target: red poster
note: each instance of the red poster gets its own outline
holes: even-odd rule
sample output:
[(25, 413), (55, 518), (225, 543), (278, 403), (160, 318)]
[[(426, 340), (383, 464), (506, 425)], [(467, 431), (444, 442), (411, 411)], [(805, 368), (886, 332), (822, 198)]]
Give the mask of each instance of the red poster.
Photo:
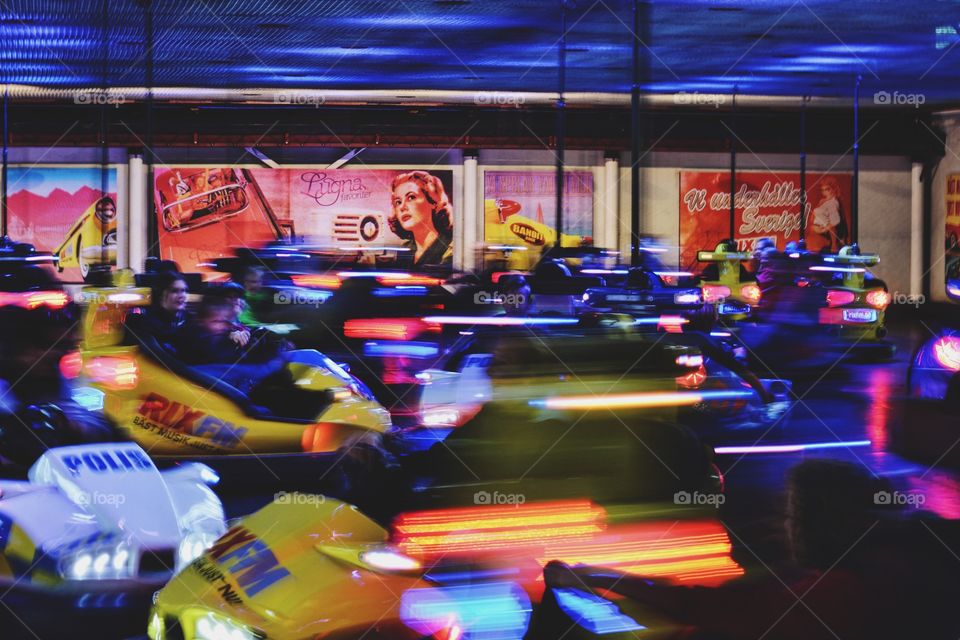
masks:
[(231, 254), (235, 246), (257, 247), (280, 238), (294, 237), (337, 250), (378, 251), (395, 262), (408, 257), (413, 266), (446, 266), (451, 263), (453, 227), (452, 170), (344, 169), (291, 169), (179, 167), (160, 167), (156, 171), (155, 197), (161, 257), (176, 261), (185, 271), (203, 270), (213, 259)]
[[(752, 251), (759, 238), (771, 238), (781, 250), (788, 242), (800, 239), (800, 173), (738, 172), (735, 193), (734, 237), (740, 251)], [(680, 172), (680, 268), (699, 270), (696, 255), (698, 250), (712, 250), (719, 241), (729, 237), (730, 185), (729, 172)], [(807, 172), (806, 177), (806, 227), (804, 235), (809, 250), (835, 252), (850, 241), (852, 178), (851, 174)]]

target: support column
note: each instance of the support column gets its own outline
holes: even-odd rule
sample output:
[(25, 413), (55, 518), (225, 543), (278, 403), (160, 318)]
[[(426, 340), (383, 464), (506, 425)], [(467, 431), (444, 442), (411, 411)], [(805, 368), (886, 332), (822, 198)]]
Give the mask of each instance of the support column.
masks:
[(923, 163), (913, 163), (911, 173), (911, 221), (910, 244), (910, 295), (917, 296), (922, 294), (924, 239), (924, 186), (922, 182)]
[(463, 162), (463, 216), (461, 225), (462, 229), (457, 235), (461, 241), (456, 262), (458, 267), (466, 271), (471, 271), (476, 269), (478, 229), (483, 223), (483, 202), (478, 203), (478, 159), (475, 155), (464, 155)]
[(129, 168), (127, 164), (116, 164), (116, 196), (117, 216), (116, 223), (117, 227), (116, 263), (118, 269), (130, 267), (129, 256), (129, 204), (130, 200), (129, 183)]
[(147, 256), (147, 236), (148, 214), (147, 191), (146, 178), (147, 172), (141, 155), (130, 155), (128, 163), (128, 227), (127, 238), (128, 248), (127, 259), (129, 267), (139, 272), (143, 270), (145, 260)]
[(619, 249), (619, 162), (617, 158), (605, 158), (603, 175), (604, 185), (604, 200), (601, 236), (598, 246), (613, 249)]

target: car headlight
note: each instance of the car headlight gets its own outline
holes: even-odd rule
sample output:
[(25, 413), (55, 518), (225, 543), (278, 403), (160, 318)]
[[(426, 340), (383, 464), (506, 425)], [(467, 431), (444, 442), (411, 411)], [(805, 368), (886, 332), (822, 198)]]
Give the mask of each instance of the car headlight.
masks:
[(674, 299), (675, 304), (702, 304), (703, 298), (699, 292), (691, 291), (680, 293), (675, 294)]
[(59, 571), (62, 577), (67, 580), (88, 580), (125, 579), (134, 577), (136, 556), (125, 542), (109, 545), (92, 545), (83, 547), (76, 551), (62, 557), (59, 563)]
[(187, 534), (181, 541), (178, 548), (177, 561), (177, 570), (178, 572), (184, 568), (200, 556), (215, 543), (218, 538), (220, 537), (218, 533), (205, 531), (195, 531)]
[(421, 421), (424, 427), (452, 427), (460, 425), (460, 415), (458, 410), (454, 407), (442, 406), (437, 407), (432, 407), (425, 409), (421, 412)]
[(208, 613), (196, 619), (194, 630), (194, 640), (260, 640), (260, 635), (246, 627), (214, 613)]

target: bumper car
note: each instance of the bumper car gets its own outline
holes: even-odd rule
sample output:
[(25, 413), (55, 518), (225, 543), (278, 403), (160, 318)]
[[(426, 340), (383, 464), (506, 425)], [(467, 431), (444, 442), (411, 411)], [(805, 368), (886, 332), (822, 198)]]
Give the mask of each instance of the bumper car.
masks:
[(121, 283), (114, 287), (86, 289), (83, 294), (87, 306), (83, 318), (82, 375), (91, 386), (104, 394), (103, 410), (129, 437), (158, 457), (216, 458), (226, 456), (262, 456), (305, 453), (321, 455), (335, 453), (340, 447), (359, 441), (377, 442), (390, 425), (389, 416), (362, 383), (321, 353), (309, 363), (291, 361), (283, 363), (298, 388), (309, 391), (309, 401), (293, 403), (274, 402), (272, 407), (254, 403), (248, 394), (212, 375), (181, 362), (150, 336), (134, 331), (126, 332), (135, 338), (132, 345), (123, 328), (137, 317), (137, 311), (149, 302), (149, 290)]
[(844, 248), (836, 255), (821, 256), (822, 262), (809, 268), (827, 290), (826, 297), (826, 307), (819, 310), (819, 321), (821, 325), (830, 329), (831, 333), (857, 352), (887, 358), (893, 355), (895, 347), (886, 340), (885, 311), (891, 300), (885, 284), (867, 273), (867, 269), (879, 263), (879, 256), (875, 254), (861, 254), (856, 244)]
[(753, 310), (761, 301), (761, 290), (754, 278), (749, 276), (741, 266), (744, 261), (751, 259), (751, 254), (738, 252), (728, 242), (722, 242), (712, 251), (700, 251), (697, 255), (697, 261), (709, 263), (701, 277), (701, 285), (704, 302), (715, 306), (720, 320), (724, 323), (746, 320), (752, 316)]
[[(52, 637), (69, 626), (65, 620), (102, 618), (104, 636), (114, 637), (123, 633), (115, 624), (132, 634), (131, 619), (141, 625), (153, 592), (196, 558), (227, 530), (221, 503), (209, 487), (218, 478), (207, 466), (192, 463), (159, 471), (143, 449), (132, 443), (105, 443), (49, 448), (30, 469), (26, 480), (0, 480), (0, 586), (19, 623), (0, 613), (5, 637)], [(50, 606), (57, 606), (57, 616), (50, 616)]]

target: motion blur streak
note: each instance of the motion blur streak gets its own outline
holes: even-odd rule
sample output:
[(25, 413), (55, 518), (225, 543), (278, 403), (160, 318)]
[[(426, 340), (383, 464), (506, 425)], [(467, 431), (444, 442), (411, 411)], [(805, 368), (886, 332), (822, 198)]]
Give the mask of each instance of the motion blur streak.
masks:
[(397, 340), (408, 341), (424, 332), (438, 332), (439, 328), (436, 324), (415, 318), (399, 318), (395, 319), (379, 318), (362, 318), (346, 320), (344, 327), (344, 335), (348, 338), (361, 338), (387, 340)]
[(314, 274), (297, 274), (291, 276), (291, 280), (295, 285), (305, 287), (313, 287), (329, 289), (338, 289), (341, 283), (340, 278), (334, 275)]
[(409, 627), (420, 634), (451, 640), (462, 637), (477, 640), (506, 640), (523, 638), (528, 626), (532, 608), (528, 597), (515, 583), (489, 583), (487, 584), (448, 586), (436, 588), (406, 590), (401, 596), (400, 613), (401, 620)]
[(523, 326), (546, 325), (574, 325), (579, 324), (579, 320), (575, 318), (533, 317), (483, 316), (429, 316), (422, 319), (427, 323), (447, 324), (477, 325), (496, 326)]
[(751, 396), (749, 391), (706, 391), (702, 392), (652, 392), (646, 393), (568, 396), (550, 398), (543, 400), (530, 401), (531, 406), (541, 406), (547, 409), (557, 410), (572, 409), (607, 409), (648, 408), (679, 406), (690, 406), (709, 400), (744, 398)]
[(642, 631), (645, 627), (619, 611), (616, 606), (610, 601), (590, 593), (573, 589), (558, 589), (554, 591), (558, 606), (578, 625), (597, 635)]
[(719, 522), (698, 520), (678, 523), (662, 521), (619, 526), (593, 538), (587, 542), (558, 542), (546, 546), (544, 555), (537, 560), (544, 566), (551, 560), (560, 560), (571, 565), (584, 564), (609, 568), (644, 576), (668, 578), (681, 583), (692, 583), (700, 585), (715, 585), (743, 574), (743, 570), (731, 557), (731, 544), (724, 528)]
[(815, 443), (780, 445), (727, 446), (721, 446), (714, 449), (715, 453), (719, 455), (726, 454), (751, 454), (774, 453), (788, 453), (812, 450), (836, 448), (845, 448), (871, 446), (871, 440), (859, 440), (855, 441), (842, 441)]
[(405, 513), (398, 517), (394, 524), (394, 542), (408, 554), (419, 557), (462, 552), (473, 552), (515, 547), (524, 543), (541, 544), (552, 539), (567, 539), (590, 536), (603, 530), (606, 515), (604, 510), (587, 501), (569, 501), (500, 507), (490, 506)]

